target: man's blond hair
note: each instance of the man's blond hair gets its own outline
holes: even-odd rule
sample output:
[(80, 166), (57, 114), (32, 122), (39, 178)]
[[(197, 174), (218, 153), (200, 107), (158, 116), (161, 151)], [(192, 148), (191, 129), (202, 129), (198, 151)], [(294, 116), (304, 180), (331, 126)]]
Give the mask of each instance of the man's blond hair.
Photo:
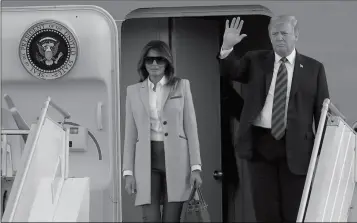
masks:
[(268, 30), (270, 31), (272, 25), (279, 22), (289, 22), (292, 26), (294, 30), (294, 34), (298, 34), (299, 33), (299, 29), (298, 22), (295, 16), (287, 15), (281, 15), (279, 16), (275, 16), (270, 19), (270, 22), (268, 26)]

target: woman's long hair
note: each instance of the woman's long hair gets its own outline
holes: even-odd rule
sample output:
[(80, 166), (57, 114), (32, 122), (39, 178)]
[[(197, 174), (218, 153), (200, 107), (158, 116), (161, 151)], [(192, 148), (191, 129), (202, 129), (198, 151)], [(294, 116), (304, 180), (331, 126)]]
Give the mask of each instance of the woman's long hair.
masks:
[(138, 72), (140, 77), (140, 82), (144, 81), (149, 75), (149, 74), (146, 69), (145, 64), (145, 58), (150, 50), (152, 49), (160, 53), (162, 57), (166, 59), (167, 62), (166, 67), (164, 73), (168, 80), (168, 85), (174, 85), (178, 82), (179, 78), (175, 76), (175, 69), (173, 63), (173, 57), (170, 49), (168, 45), (164, 42), (160, 40), (153, 40), (148, 43), (145, 46), (142, 50), (140, 58), (138, 62), (137, 69)]

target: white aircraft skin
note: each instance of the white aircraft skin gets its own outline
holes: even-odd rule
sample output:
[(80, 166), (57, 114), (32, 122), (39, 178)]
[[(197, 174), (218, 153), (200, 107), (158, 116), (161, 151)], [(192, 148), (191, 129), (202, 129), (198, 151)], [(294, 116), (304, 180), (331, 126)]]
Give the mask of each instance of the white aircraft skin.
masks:
[[(354, 27), (357, 20), (357, 2), (351, 1), (226, 1), (183, 1), (177, 0), (155, 1), (125, 1), (105, 1), (2, 1), (3, 12), (2, 17), (1, 92), (10, 96), (16, 106), (16, 111), (22, 116), (21, 123), (29, 126), (36, 122), (44, 101), (49, 96), (73, 116), (70, 120), (88, 129), (99, 143), (103, 160), (99, 160), (96, 144), (88, 137), (86, 152), (71, 152), (69, 162), (69, 177), (91, 177), (90, 221), (141, 221), (140, 209), (133, 206), (133, 198), (128, 196), (122, 186), (123, 182), (121, 175), (121, 151), (124, 134), (125, 101), (126, 86), (137, 81), (135, 68), (141, 46), (129, 47), (121, 44), (131, 38), (123, 32), (129, 29), (124, 23), (136, 19), (139, 25), (149, 18), (164, 21), (174, 17), (193, 17), (262, 15), (269, 16), (287, 14), (295, 15), (299, 22), (300, 32), (297, 48), (299, 52), (316, 59), (324, 64), (328, 82), (331, 100), (344, 115), (348, 124), (352, 126), (357, 120), (357, 105), (355, 95), (357, 80), (356, 69), (357, 47), (356, 42), (357, 32)], [(23, 34), (30, 25), (44, 19), (54, 19), (66, 23), (78, 38), (78, 57), (73, 67), (66, 75), (53, 81), (36, 79), (25, 69), (19, 58), (19, 44)], [(214, 197), (209, 190), (222, 187), (212, 177), (212, 173), (220, 163), (205, 163), (205, 159), (213, 160), (204, 155), (203, 160), (204, 193), (212, 212), (212, 221), (221, 221), (223, 211), (213, 209), (221, 206), (222, 202), (213, 200), (222, 197), (220, 192)], [(237, 203), (236, 218), (242, 221), (254, 220), (247, 183), (243, 183)], [(48, 63), (53, 64), (62, 58), (48, 54)], [(220, 148), (209, 148), (203, 152), (208, 154)], [(3, 99), (1, 108), (8, 108), (6, 103), (9, 99)], [(130, 69), (124, 66), (131, 57)], [(60, 10), (46, 6), (64, 6)], [(352, 213), (349, 219), (356, 219), (357, 213)], [(153, 35), (143, 35), (139, 38), (145, 39)], [(93, 5), (101, 8), (96, 9), (84, 5)], [(54, 119), (61, 121), (54, 111)], [(46, 12), (46, 10), (59, 12), (56, 14)], [(168, 38), (165, 33), (159, 38)], [(42, 13), (43, 17), (32, 12)], [(92, 19), (91, 15), (96, 16), (97, 20)], [(135, 40), (140, 37), (132, 36)], [(247, 171), (242, 167), (241, 172)], [(19, 145), (24, 145), (22, 140)]]

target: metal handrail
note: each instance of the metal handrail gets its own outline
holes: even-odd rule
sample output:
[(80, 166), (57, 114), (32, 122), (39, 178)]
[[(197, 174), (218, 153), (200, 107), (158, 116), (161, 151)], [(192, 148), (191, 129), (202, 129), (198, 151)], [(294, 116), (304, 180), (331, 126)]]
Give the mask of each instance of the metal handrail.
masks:
[(304, 189), (301, 200), (297, 219), (297, 222), (303, 222), (307, 204), (308, 198), (311, 188), (311, 186), (318, 157), (319, 150), (323, 132), (325, 126), (328, 113), (329, 111), (332, 115), (340, 117), (342, 122), (344, 122), (350, 129), (351, 127), (346, 123), (345, 119), (346, 120), (345, 116), (331, 103), (330, 99), (326, 98), (323, 103), (322, 109), (321, 110), (321, 114), (318, 127), (316, 134), (312, 153), (309, 166), (308, 171), (305, 182)]
[(65, 119), (69, 119), (71, 116), (69, 112), (67, 112), (64, 110), (62, 108), (52, 101), (50, 97), (48, 97), (47, 102), (48, 100), (49, 105), (54, 108), (60, 113), (64, 116)]
[(329, 102), (328, 106), (330, 111), (333, 115), (341, 117), (343, 120), (346, 120), (345, 116), (341, 113), (333, 103), (329, 100)]
[(30, 130), (26, 130), (10, 129), (1, 129), (1, 135), (28, 135), (30, 132)]
[(357, 127), (357, 121), (352, 125), (352, 129), (355, 131), (357, 130), (355, 130)]

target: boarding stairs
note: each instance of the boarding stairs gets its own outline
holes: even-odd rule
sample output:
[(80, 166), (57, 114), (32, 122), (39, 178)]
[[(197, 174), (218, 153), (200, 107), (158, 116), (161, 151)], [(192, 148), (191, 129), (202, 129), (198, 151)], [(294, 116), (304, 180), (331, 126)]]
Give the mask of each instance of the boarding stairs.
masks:
[(325, 99), (322, 110), (316, 134), (311, 158), (301, 202), (297, 219), (297, 222), (355, 222), (357, 214), (357, 207), (354, 208), (357, 177), (357, 161), (356, 140), (357, 140), (355, 128), (357, 124), (350, 126), (346, 123), (345, 118), (341, 112), (333, 105), (329, 99)]
[[(10, 109), (2, 109), (1, 152), (0, 160), (1, 176), (1, 187), (0, 222), (89, 222), (89, 178), (68, 178), (69, 164), (69, 128), (64, 127), (65, 121), (70, 118), (70, 114), (62, 109), (52, 101), (50, 97), (45, 102), (37, 122), (33, 124), (29, 127), (18, 112), (11, 98), (6, 94), (4, 98), (9, 108)], [(49, 117), (48, 112), (50, 107), (59, 112), (63, 118), (63, 122), (57, 122)], [(16, 124), (17, 130), (6, 122), (12, 118)], [(22, 146), (16, 143), (22, 139)], [(16, 163), (14, 162), (16, 157), (20, 160)]]

